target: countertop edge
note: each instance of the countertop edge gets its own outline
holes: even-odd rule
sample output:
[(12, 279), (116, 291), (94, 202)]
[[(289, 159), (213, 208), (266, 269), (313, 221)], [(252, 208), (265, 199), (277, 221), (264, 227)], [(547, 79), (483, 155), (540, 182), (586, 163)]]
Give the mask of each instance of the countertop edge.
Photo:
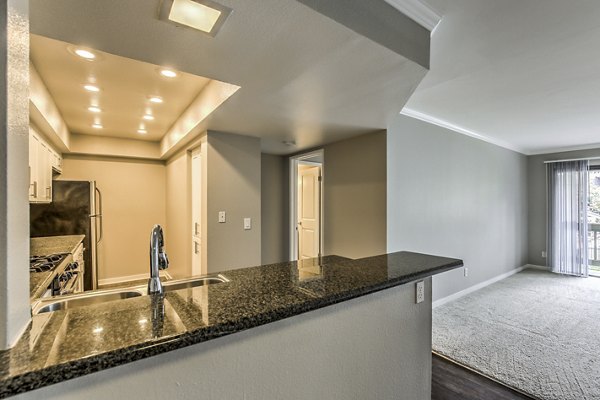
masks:
[(5, 379), (0, 378), (2, 389), (0, 399), (34, 390), (107, 369), (183, 348), (240, 332), (343, 302), (422, 279), (460, 267), (464, 265), (463, 261), (455, 259), (455, 261), (416, 273), (394, 278), (380, 284), (354, 289), (339, 295), (334, 295), (307, 301), (300, 306), (296, 305), (287, 307), (276, 312), (267, 312), (251, 318), (245, 317), (240, 320), (219, 324), (193, 331), (158, 340), (154, 342), (135, 345), (98, 354), (28, 372)]

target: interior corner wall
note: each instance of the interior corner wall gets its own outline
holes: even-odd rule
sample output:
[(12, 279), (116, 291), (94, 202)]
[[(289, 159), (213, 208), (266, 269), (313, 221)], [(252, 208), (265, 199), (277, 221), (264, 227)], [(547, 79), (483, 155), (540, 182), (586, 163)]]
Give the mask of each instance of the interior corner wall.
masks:
[(381, 131), (356, 137), (324, 146), (324, 172), (323, 185), (324, 207), (324, 255), (337, 255), (352, 258), (358, 258), (381, 254), (386, 252), (386, 138), (386, 131)]
[(405, 250), (461, 258), (470, 272), (465, 278), (462, 268), (433, 277), (433, 298), (437, 300), (513, 270), (526, 264), (528, 248), (527, 220), (528, 216), (527, 156), (409, 117), (398, 115), (389, 126), (387, 139), (388, 163), (388, 252)]
[(284, 156), (261, 154), (261, 264), (267, 264), (289, 261), (289, 158)]
[[(219, 132), (209, 131), (207, 135), (207, 236), (205, 241), (208, 259), (207, 272), (213, 273), (231, 269), (261, 265), (261, 151), (259, 138)], [(226, 211), (226, 223), (218, 223), (218, 211)], [(244, 230), (244, 218), (251, 218), (252, 226), (250, 230)]]
[(102, 193), (103, 207), (103, 238), (98, 247), (99, 284), (115, 282), (123, 278), (149, 274), (149, 260), (148, 249), (150, 232), (154, 224), (166, 225), (166, 203), (165, 199), (166, 179), (164, 162), (160, 161), (143, 160), (111, 157), (81, 156), (64, 154), (63, 171), (59, 178), (61, 180), (80, 180), (95, 181)]
[[(594, 149), (545, 154), (532, 156), (528, 156), (528, 208), (529, 212), (528, 219), (528, 263), (534, 265), (547, 266), (547, 261), (542, 255), (542, 251), (546, 251), (547, 207), (546, 176), (546, 169), (544, 161), (553, 160), (559, 160), (585, 158), (592, 157), (600, 157), (600, 148)], [(600, 163), (600, 160), (594, 160), (593, 163)]]

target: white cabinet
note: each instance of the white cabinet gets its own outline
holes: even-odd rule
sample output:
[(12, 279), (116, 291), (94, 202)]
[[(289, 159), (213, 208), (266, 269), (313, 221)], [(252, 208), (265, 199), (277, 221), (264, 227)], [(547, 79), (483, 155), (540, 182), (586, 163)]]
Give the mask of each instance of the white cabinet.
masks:
[(30, 127), (29, 142), (29, 163), (30, 177), (29, 196), (30, 202), (41, 203), (48, 203), (52, 201), (52, 175), (53, 169), (60, 172), (62, 165), (62, 157), (55, 151), (51, 147), (47, 142), (32, 129)]

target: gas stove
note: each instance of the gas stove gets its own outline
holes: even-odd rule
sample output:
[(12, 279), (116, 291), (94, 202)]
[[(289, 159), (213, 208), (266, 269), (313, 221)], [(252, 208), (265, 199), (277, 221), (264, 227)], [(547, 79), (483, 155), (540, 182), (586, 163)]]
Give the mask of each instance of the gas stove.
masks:
[(51, 254), (53, 255), (41, 256), (30, 256), (30, 272), (34, 273), (37, 272), (45, 272), (50, 271), (55, 268), (59, 266), (67, 256), (69, 254)]

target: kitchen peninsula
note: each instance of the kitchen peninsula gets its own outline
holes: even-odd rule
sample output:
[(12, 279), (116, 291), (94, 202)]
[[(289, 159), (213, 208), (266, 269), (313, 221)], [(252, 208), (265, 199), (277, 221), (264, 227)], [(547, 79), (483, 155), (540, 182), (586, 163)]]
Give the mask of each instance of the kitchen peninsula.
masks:
[[(163, 296), (145, 296), (36, 315), (16, 346), (0, 354), (0, 398), (39, 389), (22, 395), (19, 399), (52, 398), (226, 398), (392, 398), (393, 391), (411, 400), (428, 398), (431, 373), (431, 276), (462, 266), (462, 260), (405, 252), (353, 260), (335, 256), (227, 271), (223, 273), (228, 282), (168, 292)], [(408, 283), (425, 280), (425, 301), (415, 305), (415, 285)], [(169, 376), (170, 385), (162, 386), (163, 376)]]

